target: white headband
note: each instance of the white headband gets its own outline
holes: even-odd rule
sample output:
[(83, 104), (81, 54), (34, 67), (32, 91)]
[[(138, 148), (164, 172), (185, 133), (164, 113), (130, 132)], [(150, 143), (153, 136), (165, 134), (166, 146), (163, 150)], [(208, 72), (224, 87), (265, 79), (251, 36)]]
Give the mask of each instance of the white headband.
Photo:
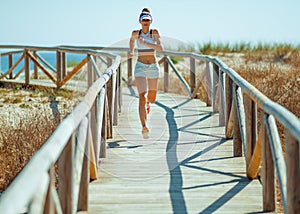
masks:
[(145, 14), (140, 17), (140, 21), (145, 20), (143, 19), (147, 19), (151, 21), (152, 21), (152, 19), (151, 15), (147, 14)]

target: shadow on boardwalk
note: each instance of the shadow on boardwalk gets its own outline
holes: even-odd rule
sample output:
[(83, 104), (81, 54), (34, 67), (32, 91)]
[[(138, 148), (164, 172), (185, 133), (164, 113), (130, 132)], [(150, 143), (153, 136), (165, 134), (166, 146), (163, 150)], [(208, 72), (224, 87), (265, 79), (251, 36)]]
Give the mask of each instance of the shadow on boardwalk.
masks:
[(211, 108), (197, 100), (192, 100), (186, 97), (172, 94), (159, 93), (157, 101), (152, 105), (149, 120), (151, 131), (150, 139), (145, 140), (141, 137), (139, 120), (137, 112), (138, 102), (138, 97), (134, 88), (123, 88), (123, 106), (118, 126), (114, 127), (114, 138), (108, 141), (107, 158), (103, 159), (99, 172), (99, 179), (90, 185), (89, 213), (216, 213), (253, 213), (262, 211), (262, 203), (261, 188), (258, 181), (249, 181), (245, 175), (245, 163), (243, 157), (232, 157), (232, 141), (224, 138), (224, 127), (218, 126), (218, 115), (211, 113)]

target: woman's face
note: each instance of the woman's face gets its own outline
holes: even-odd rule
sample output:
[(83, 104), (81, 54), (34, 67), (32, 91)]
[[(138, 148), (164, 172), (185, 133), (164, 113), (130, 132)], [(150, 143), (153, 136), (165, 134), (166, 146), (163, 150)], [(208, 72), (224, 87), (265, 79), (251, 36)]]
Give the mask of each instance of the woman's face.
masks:
[(144, 27), (149, 27), (152, 22), (152, 21), (148, 19), (144, 19), (140, 21), (141, 25)]

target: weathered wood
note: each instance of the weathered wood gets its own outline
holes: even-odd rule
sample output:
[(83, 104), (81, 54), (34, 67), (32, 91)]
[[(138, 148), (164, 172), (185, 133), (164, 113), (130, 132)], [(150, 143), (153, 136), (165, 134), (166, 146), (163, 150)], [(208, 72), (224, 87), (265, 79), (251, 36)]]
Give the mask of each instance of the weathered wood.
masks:
[(74, 158), (73, 156), (74, 161), (74, 165), (73, 170), (74, 170), (73, 177), (73, 188), (72, 186), (73, 191), (72, 193), (74, 197), (73, 207), (73, 211), (76, 211), (78, 206), (79, 201), (78, 201), (80, 193), (80, 190), (82, 182), (81, 183), (83, 165), (83, 161), (85, 153), (86, 142), (87, 137), (88, 133), (88, 122), (89, 122), (87, 118), (84, 118), (80, 124), (78, 128), (78, 130), (76, 138), (76, 143), (74, 151)]
[[(271, 149), (273, 162), (275, 166), (280, 189), (281, 193), (281, 198), (284, 206), (287, 204), (286, 201), (286, 191), (286, 186), (287, 181), (286, 174), (286, 167), (284, 158), (282, 148), (278, 131), (274, 117), (271, 115), (264, 115), (264, 123), (265, 121), (270, 147)], [(287, 210), (287, 207), (284, 207), (284, 211), (285, 210)]]
[[(100, 154), (100, 158), (105, 158), (106, 156), (107, 139), (107, 135), (108, 131), (107, 132), (108, 116), (107, 118), (108, 114), (107, 101), (107, 96), (105, 95), (103, 102), (103, 117), (102, 122), (101, 137)], [(104, 92), (106, 95), (105, 91)]]
[(0, 76), (0, 80), (1, 79), (7, 75), (9, 75), (7, 74), (11, 75), (13, 71), (23, 59), (25, 57), (26, 53), (24, 51), (23, 53), (19, 59), (18, 59), (14, 65), (9, 68), (9, 70), (4, 73)]
[(232, 81), (228, 75), (226, 75), (225, 81), (225, 85), (226, 91), (225, 89), (226, 102), (225, 121), (225, 134), (227, 139), (231, 138), (232, 137), (233, 117), (231, 107), (232, 109)]
[(47, 191), (49, 183), (49, 177), (47, 173), (46, 173), (40, 178), (39, 187), (36, 192), (29, 206), (29, 213), (42, 213), (44, 209), (45, 199), (46, 199)]
[[(138, 100), (134, 92), (131, 96), (127, 87), (123, 91), (123, 99), (125, 107), (120, 115), (119, 125), (114, 127), (115, 138), (108, 140), (107, 157), (101, 164), (99, 170), (99, 179), (89, 185), (89, 213), (120, 213), (124, 212), (133, 213), (200, 213), (212, 213), (216, 212), (225, 213), (239, 213), (260, 212), (262, 203), (261, 186), (258, 180), (250, 181), (245, 177), (245, 162), (243, 157), (234, 158), (231, 152), (232, 140), (223, 140), (224, 127), (218, 127), (218, 115), (211, 115), (211, 108), (206, 108), (206, 104), (196, 99), (191, 100), (184, 96), (169, 94), (159, 93), (156, 102), (152, 107), (150, 120), (151, 124), (149, 139), (143, 139), (139, 129), (132, 129), (139, 126), (139, 119), (132, 107), (137, 109)], [(209, 123), (214, 129), (206, 129)]]
[(239, 157), (244, 155), (243, 154), (242, 141), (240, 128), (238, 114), (237, 106), (236, 89), (237, 86), (234, 83), (233, 85), (233, 98), (234, 96), (233, 103), (233, 107), (232, 105), (233, 113), (233, 143), (234, 141), (233, 149), (233, 153), (235, 157)]
[(255, 146), (253, 154), (249, 163), (249, 165), (247, 169), (247, 177), (250, 179), (254, 179), (256, 178), (259, 171), (259, 168), (261, 164), (262, 156), (262, 131), (260, 130), (258, 138), (256, 143)]
[(29, 51), (27, 50), (25, 50), (24, 64), (25, 70), (25, 85), (29, 85), (30, 79), (30, 66)]
[(49, 63), (39, 54), (37, 53), (39, 52), (34, 51), (33, 55), (38, 59), (52, 71), (55, 73), (56, 73), (56, 69)]
[(56, 53), (56, 72), (57, 70), (56, 75), (56, 85), (59, 86), (62, 78), (62, 60), (61, 53), (62, 52), (58, 51)]
[(190, 92), (193, 93), (195, 89), (196, 73), (196, 61), (194, 57), (190, 57)]
[(253, 118), (252, 109), (252, 102), (250, 98), (246, 95), (243, 96), (245, 110), (246, 122), (246, 152), (245, 156), (246, 160), (246, 168), (248, 169), (251, 158), (254, 148), (255, 144), (254, 146), (252, 139), (252, 134), (253, 130), (252, 129), (253, 125), (253, 121), (252, 116)]
[(300, 187), (299, 183), (300, 179), (300, 172), (299, 155), (300, 151), (299, 150), (299, 143), (292, 134), (288, 131), (286, 131), (286, 143), (285, 141), (286, 149), (286, 153), (287, 173), (286, 171), (287, 177), (287, 213), (295, 213), (299, 212), (300, 208)]
[[(275, 184), (274, 169), (274, 165), (272, 157), (272, 154), (268, 137), (265, 123), (263, 122), (261, 126), (262, 130), (262, 174), (263, 194), (263, 211), (274, 211), (275, 209)], [(264, 121), (263, 116), (264, 118), (264, 113), (262, 116), (262, 121)]]
[(227, 139), (231, 139), (233, 137), (234, 121), (234, 116), (235, 118), (234, 114), (236, 110), (234, 110), (235, 102), (234, 100), (231, 100), (231, 105), (230, 110), (231, 110), (229, 115), (227, 124), (225, 128), (226, 133), (226, 137)]
[[(109, 69), (88, 89), (87, 93), (83, 99), (65, 119), (61, 121), (58, 127), (38, 151), (34, 155), (26, 166), (18, 175), (10, 186), (0, 198), (0, 213), (18, 213), (31, 202), (38, 193), (39, 183), (42, 181), (43, 175), (47, 175), (50, 168), (59, 158), (59, 182), (58, 186), (59, 192), (59, 197), (54, 186), (50, 185), (47, 192), (47, 188), (43, 192), (48, 195), (47, 198), (52, 198), (52, 203), (50, 200), (49, 207), (44, 211), (50, 213), (54, 210), (48, 209), (53, 203), (55, 208), (54, 212), (59, 213), (72, 213), (72, 207), (74, 203), (73, 199), (72, 189), (75, 189), (76, 183), (71, 180), (77, 176), (73, 176), (72, 170), (74, 166), (72, 157), (78, 157), (71, 148), (70, 144), (74, 143), (74, 137), (77, 128), (84, 118), (89, 112), (97, 94), (106, 83), (111, 76), (112, 72), (116, 70), (120, 62), (120, 57), (115, 56), (115, 61)], [(25, 50), (22, 55), (26, 55), (29, 62), (29, 50)], [(38, 203), (37, 210), (41, 210), (44, 203)], [(43, 200), (47, 197), (40, 197), (39, 200)], [(65, 202), (60, 204), (60, 200)]]
[(67, 74), (67, 61), (66, 54), (65, 52), (61, 52), (61, 79), (63, 79)]
[(90, 152), (89, 156), (90, 154), (90, 180), (96, 180), (97, 178), (97, 166), (94, 147), (93, 140), (93, 138), (92, 133), (90, 127), (89, 129), (89, 135), (88, 139), (89, 139)]
[(73, 70), (67, 74), (64, 78), (59, 84), (60, 88), (61, 87), (76, 74), (88, 61), (88, 57), (87, 57), (83, 59), (79, 64), (75, 66)]
[[(38, 79), (38, 68), (36, 64), (34, 64), (33, 78), (34, 79)], [(33, 53), (34, 57), (36, 55), (36, 51), (34, 51)]]
[(213, 113), (218, 113), (219, 111), (219, 101), (218, 96), (220, 91), (220, 87), (218, 86), (218, 82), (219, 76), (218, 78), (219, 72), (219, 68), (217, 64), (213, 63), (212, 80), (212, 101)]
[[(48, 76), (50, 80), (51, 80), (56, 84), (57, 84), (57, 80), (56, 79), (44, 66), (40, 64), (36, 58), (28, 51), (26, 52), (28, 53), (26, 53), (35, 64), (47, 75), (45, 76)], [(26, 70), (25, 68), (25, 72), (26, 74)], [(26, 69), (26, 66), (25, 67)]]
[[(102, 145), (101, 147), (102, 141), (103, 135), (102, 137), (103, 132), (102, 129), (104, 128), (103, 125), (104, 116), (105, 110), (104, 108), (105, 104), (105, 99), (106, 93), (105, 86), (104, 89), (103, 87), (97, 97), (96, 103), (97, 105), (97, 147), (95, 150), (97, 151), (96, 155), (99, 157), (101, 157), (101, 151)], [(106, 127), (106, 122), (105, 125)]]
[[(114, 92), (113, 87), (114, 89), (114, 84), (113, 77), (114, 79), (114, 74), (112, 74), (112, 76), (107, 83), (107, 91), (106, 89), (107, 96), (108, 114), (108, 120), (107, 122), (109, 123), (107, 127), (107, 138), (112, 138), (112, 134), (113, 120), (113, 106)], [(112, 62), (110, 58), (107, 58), (108, 64), (107, 66), (110, 66)]]
[(213, 94), (212, 92), (213, 90), (212, 85), (213, 87), (212, 78), (212, 69), (210, 67), (211, 63), (208, 61), (206, 61), (206, 93), (207, 97), (206, 102), (207, 106), (212, 106), (212, 101), (213, 97), (212, 99)]
[(243, 146), (243, 154), (246, 155), (246, 126), (245, 113), (243, 101), (243, 97), (242, 92), (240, 87), (236, 87), (235, 96), (236, 104), (237, 108), (237, 112), (239, 123), (239, 127), (241, 139)]
[(167, 62), (173, 70), (178, 78), (179, 78), (180, 81), (183, 85), (185, 89), (189, 96), (189, 97), (193, 97), (192, 96), (191, 90), (189, 85), (178, 70), (177, 69), (172, 61), (169, 57), (165, 57), (165, 58)]
[[(85, 141), (84, 155), (82, 167), (80, 183), (79, 195), (78, 202), (77, 211), (87, 211), (88, 209), (88, 186), (90, 179), (90, 170), (89, 172), (90, 166), (90, 152), (89, 135), (87, 135)], [(89, 131), (89, 126), (88, 129)]]
[(54, 201), (52, 195), (52, 190), (55, 185), (55, 172), (54, 165), (52, 165), (49, 170), (49, 184), (47, 193), (46, 200), (44, 208), (44, 214), (54, 214), (55, 212), (55, 206)]
[[(14, 55), (10, 54), (8, 56), (8, 62), (9, 70), (13, 65), (13, 56)], [(12, 79), (13, 77), (12, 71), (9, 75), (9, 79)]]
[(73, 155), (75, 139), (75, 135), (73, 134), (63, 151), (58, 161), (58, 189), (60, 202), (62, 209), (63, 213), (67, 213), (69, 214), (73, 213), (73, 201), (74, 197), (72, 193), (73, 193), (73, 166), (72, 168), (73, 162)]
[[(133, 63), (133, 59), (129, 57), (129, 55), (126, 56), (128, 56), (127, 58), (127, 81), (128, 79), (127, 83), (129, 86), (133, 84), (133, 77), (132, 73)], [(129, 52), (127, 53), (129, 54)]]
[(226, 106), (225, 101), (226, 103), (225, 90), (225, 82), (226, 76), (225, 78), (225, 74), (220, 68), (219, 73), (219, 84), (220, 102), (219, 119), (219, 125), (221, 126), (225, 126), (226, 116)]
[(165, 56), (164, 59), (164, 92), (168, 92), (169, 88), (169, 65), (167, 60)]

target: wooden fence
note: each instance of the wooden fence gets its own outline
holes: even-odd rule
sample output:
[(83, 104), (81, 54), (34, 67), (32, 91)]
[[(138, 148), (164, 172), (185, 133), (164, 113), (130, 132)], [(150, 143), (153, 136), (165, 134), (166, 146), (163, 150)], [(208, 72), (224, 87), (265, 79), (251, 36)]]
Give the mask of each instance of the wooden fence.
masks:
[[(23, 53), (21, 57), (13, 66), (10, 62), (11, 68), (0, 77), (10, 79), (15, 78), (12, 74), (13, 69), (21, 60), (25, 60), (25, 68), (20, 69), (25, 71), (25, 85), (30, 85), (29, 59), (35, 63), (56, 85), (57, 87), (61, 87), (66, 80), (76, 73), (84, 64), (87, 64), (87, 72), (89, 88), (84, 98), (65, 119), (63, 119), (51, 136), (37, 152), (33, 156), (28, 163), (3, 194), (0, 199), (0, 213), (21, 213), (24, 208), (30, 213), (74, 213), (77, 211), (84, 211), (88, 209), (88, 184), (91, 179), (97, 179), (97, 167), (99, 155), (105, 157), (106, 139), (112, 136), (112, 124), (116, 124), (120, 100), (120, 73), (119, 66), (121, 58), (117, 55), (104, 52), (78, 49), (44, 48), (26, 47), (21, 53)], [(44, 50), (51, 51), (55, 50), (57, 58), (56, 77), (39, 63), (32, 53), (32, 51)], [(60, 71), (61, 65), (65, 64), (65, 59), (60, 57), (66, 52), (70, 52), (86, 54), (86, 58), (81, 62), (68, 74)], [(107, 57), (105, 73), (101, 73), (95, 62), (96, 57)], [(20, 53), (19, 51), (10, 51), (8, 59), (11, 61), (11, 54)]]
[[(163, 64), (164, 80), (164, 91), (168, 92), (170, 67), (180, 80), (188, 94), (192, 98), (196, 97), (197, 91), (202, 84), (205, 88), (207, 93), (207, 105), (212, 106), (213, 112), (219, 114), (219, 122), (220, 126), (225, 126), (225, 136), (233, 139), (234, 144), (232, 153), (236, 156), (244, 156), (246, 160), (246, 172), (249, 179), (256, 179), (260, 166), (261, 168), (263, 195), (263, 211), (275, 211), (275, 180), (278, 180), (285, 213), (297, 213), (300, 209), (300, 187), (299, 183), (300, 177), (299, 152), (300, 132), (300, 121), (295, 115), (277, 103), (273, 102), (219, 59), (214, 57), (192, 53), (185, 53), (165, 51), (157, 54), (160, 56), (159, 64)], [(185, 80), (170, 58), (170, 56), (176, 56), (190, 59), (190, 68), (189, 83)], [(286, 155), (283, 153), (276, 123), (276, 121), (280, 123), (284, 126), (286, 132), (285, 136), (286, 140)], [(80, 50), (104, 50), (108, 52), (128, 53), (128, 48), (80, 47)], [(197, 59), (205, 64), (205, 83), (202, 81), (196, 82), (196, 78), (199, 73), (197, 70)], [(64, 82), (68, 80), (62, 68), (62, 72), (54, 79), (47, 75), (60, 88)], [(127, 61), (127, 75), (129, 81), (132, 76), (133, 60), (128, 58)], [(89, 55), (87, 58), (90, 68), (95, 64)], [(0, 77), (0, 79), (4, 77), (11, 78), (10, 70)], [(116, 108), (110, 111), (109, 117), (112, 118), (112, 113), (116, 112)], [(23, 54), (31, 59), (33, 59), (25, 50)], [(72, 47), (62, 46), (61, 49), (69, 50)], [(101, 143), (104, 153), (101, 155), (105, 156), (105, 145)], [(261, 125), (258, 131), (258, 121), (261, 121)], [(115, 100), (114, 95), (112, 95), (111, 103)], [(105, 97), (102, 92), (101, 97)], [(111, 127), (112, 121), (108, 126)], [(4, 199), (1, 198), (0, 204)]]

